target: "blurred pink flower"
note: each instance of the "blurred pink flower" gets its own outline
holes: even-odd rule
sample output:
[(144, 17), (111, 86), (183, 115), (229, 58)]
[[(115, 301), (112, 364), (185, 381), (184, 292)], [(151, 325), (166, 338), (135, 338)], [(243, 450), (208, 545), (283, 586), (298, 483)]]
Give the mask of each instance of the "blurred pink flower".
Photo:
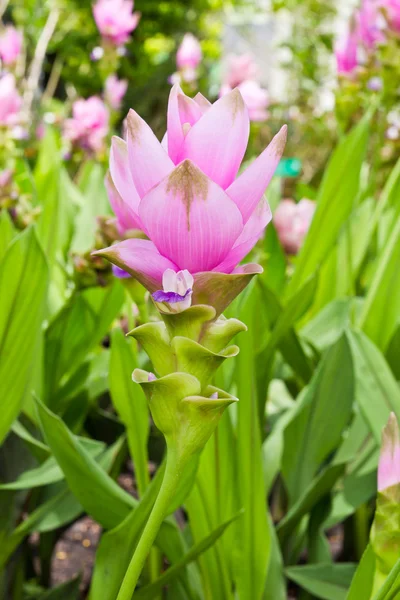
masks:
[(18, 58), (20, 54), (22, 49), (23, 37), (21, 32), (11, 25), (4, 28), (4, 30), (0, 34), (0, 57), (2, 61), (5, 65), (11, 65), (15, 63)]
[(116, 75), (111, 75), (106, 79), (105, 86), (105, 90), (104, 95), (106, 101), (113, 110), (119, 110), (121, 106), (123, 97), (124, 97), (127, 90), (128, 84), (127, 80), (119, 80)]
[(133, 12), (134, 0), (98, 0), (93, 6), (93, 13), (96, 24), (102, 36), (116, 45), (123, 45), (128, 41), (130, 33), (137, 27), (140, 17), (140, 13)]
[(80, 99), (74, 102), (72, 110), (73, 118), (65, 120), (64, 129), (64, 134), (65, 138), (75, 144), (79, 144), (84, 148), (94, 151), (98, 151), (102, 148), (104, 139), (108, 132), (109, 128), (109, 112), (103, 101), (99, 97), (93, 96), (86, 100)]
[(358, 66), (358, 35), (356, 30), (352, 30), (343, 35), (337, 42), (335, 46), (335, 54), (337, 65), (337, 72), (340, 74), (347, 75), (353, 72), (353, 70)]
[(382, 444), (378, 469), (378, 490), (382, 491), (394, 485), (400, 484), (400, 438), (398, 422), (394, 413), (390, 413), (388, 422), (383, 431), (382, 440)]
[[(269, 104), (269, 96), (267, 91), (261, 87), (257, 81), (247, 80), (237, 86), (237, 88), (240, 92), (246, 105), (249, 115), (250, 120), (256, 122), (265, 121), (268, 116), (267, 108)], [(223, 96), (232, 91), (229, 86), (226, 85), (221, 87), (220, 93), (220, 97)]]
[(400, 0), (382, 0), (382, 5), (386, 10), (387, 15), (390, 27), (396, 31), (396, 32), (400, 33)]
[(13, 172), (11, 169), (5, 169), (2, 171), (0, 171), (0, 190), (4, 188), (10, 184), (12, 180)]
[(249, 167), (236, 177), (247, 147), (249, 132), (249, 116), (240, 92), (236, 89), (211, 105), (200, 93), (194, 99), (187, 97), (176, 84), (171, 90), (168, 109), (167, 134), (161, 144), (146, 123), (132, 109), (127, 118), (128, 132), (127, 143), (114, 136), (110, 156), (110, 176), (108, 180), (114, 194), (118, 194), (118, 210), (123, 209), (125, 217), (136, 221), (149, 239), (129, 239), (101, 251), (110, 261), (133, 275), (152, 293), (161, 289), (163, 274), (168, 268), (176, 272), (186, 270), (193, 275), (206, 271), (225, 273), (243, 273), (244, 267), (236, 267), (257, 242), (271, 218), (270, 209), (263, 196), (283, 153), (286, 139), (286, 127), (282, 128), (264, 151)]
[(248, 53), (240, 55), (235, 55), (231, 54), (227, 56), (225, 74), (224, 72), (223, 82), (232, 89), (247, 80), (257, 80), (260, 75), (259, 68), (256, 63), (253, 55)]
[(8, 73), (0, 78), (0, 125), (12, 126), (18, 124), (18, 114), (22, 104), (22, 100), (16, 87), (15, 77), (12, 74)]
[(202, 58), (202, 52), (200, 44), (196, 37), (190, 33), (186, 33), (177, 51), (176, 58), (176, 62), (178, 70), (190, 69), (193, 70), (197, 68), (201, 62)]
[(316, 207), (316, 203), (307, 199), (302, 199), (299, 203), (295, 203), (293, 199), (285, 199), (280, 202), (274, 214), (273, 221), (282, 247), (290, 254), (297, 254), (299, 251), (310, 226)]
[(385, 38), (383, 30), (384, 26), (383, 17), (381, 13), (381, 0), (363, 0), (358, 13), (356, 13), (357, 29), (359, 40), (364, 44), (366, 48), (370, 50), (375, 47), (376, 44), (382, 42)]

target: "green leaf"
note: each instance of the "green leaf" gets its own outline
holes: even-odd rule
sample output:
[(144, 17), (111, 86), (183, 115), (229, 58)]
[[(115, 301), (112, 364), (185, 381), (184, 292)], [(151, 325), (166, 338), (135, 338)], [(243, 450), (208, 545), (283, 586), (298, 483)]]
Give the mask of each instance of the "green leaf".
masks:
[(367, 294), (359, 320), (359, 326), (381, 350), (385, 351), (400, 319), (400, 281), (398, 275), (400, 260), (400, 216), (380, 257), (375, 275)]
[[(356, 564), (324, 564), (289, 567), (284, 571), (290, 579), (315, 596), (324, 600), (345, 600), (348, 588), (350, 584), (356, 568)], [(365, 598), (359, 595), (360, 600)]]
[(374, 595), (372, 600), (397, 600), (395, 594), (399, 593), (399, 584), (398, 579), (400, 576), (400, 557), (393, 567), (388, 576), (384, 584), (380, 590)]
[(8, 211), (4, 210), (0, 210), (0, 261), (1, 261), (10, 243), (17, 233), (12, 222), (10, 217)]
[(297, 412), (285, 430), (282, 469), (283, 476), (287, 487), (291, 504), (301, 496), (314, 477), (323, 461), (336, 449), (341, 439), (342, 432), (350, 420), (354, 397), (353, 367), (349, 344), (346, 337), (342, 336), (325, 354), (306, 391), (302, 396), (301, 401), (297, 400)]
[(120, 417), (126, 428), (129, 447), (135, 470), (135, 474), (140, 495), (142, 495), (149, 482), (147, 446), (149, 431), (149, 412), (146, 399), (140, 387), (132, 382), (131, 372), (137, 367), (137, 358), (133, 341), (125, 337), (120, 329), (113, 329), (111, 337), (111, 351), (109, 377), (110, 391), (113, 403)]
[(390, 412), (394, 411), (398, 419), (400, 418), (400, 391), (397, 383), (380, 351), (362, 332), (354, 331), (347, 331), (346, 336), (351, 352), (355, 375), (355, 394), (356, 400), (373, 435), (378, 446), (380, 446), (382, 429), (386, 425)]
[(128, 515), (130, 510), (136, 506), (137, 502), (111, 479), (96, 462), (79, 444), (60, 418), (55, 415), (39, 401), (37, 401), (38, 414), (45, 438), (64, 474), (69, 487), (72, 492), (89, 514), (105, 528), (111, 528), (116, 526)]
[(79, 576), (61, 585), (47, 591), (47, 592), (40, 596), (38, 600), (79, 600), (80, 596), (80, 576)]
[(295, 273), (287, 289), (288, 296), (299, 290), (303, 282), (317, 270), (327, 256), (330, 250), (336, 242), (338, 235), (343, 224), (347, 219), (354, 207), (359, 188), (360, 174), (366, 151), (371, 114), (367, 114), (353, 130), (339, 144), (332, 155), (324, 176), (317, 199), (317, 208), (311, 226), (296, 263)]
[(48, 271), (45, 258), (37, 240), (33, 229), (28, 229), (15, 239), (8, 248), (0, 264), (0, 356), (0, 380), (1, 384), (0, 399), (1, 418), (0, 427), (0, 443), (4, 440), (13, 422), (17, 417), (25, 397), (30, 394), (34, 362), (41, 333), (48, 279)]
[(368, 545), (362, 556), (361, 560), (354, 575), (350, 588), (346, 597), (346, 600), (360, 600), (362, 599), (369, 600), (371, 597), (373, 585), (376, 562), (376, 558), (371, 545)]
[(195, 560), (204, 552), (214, 545), (217, 540), (222, 536), (229, 525), (243, 514), (241, 510), (239, 513), (228, 519), (214, 530), (211, 534), (195, 545), (183, 556), (181, 560), (173, 565), (154, 582), (144, 587), (134, 594), (133, 598), (139, 600), (153, 600), (162, 590), (165, 585), (171, 583), (173, 580), (181, 575), (186, 565)]
[(399, 323), (391, 338), (386, 351), (386, 359), (393, 373), (394, 377), (398, 380), (400, 380), (400, 363), (399, 359), (400, 355), (400, 323)]

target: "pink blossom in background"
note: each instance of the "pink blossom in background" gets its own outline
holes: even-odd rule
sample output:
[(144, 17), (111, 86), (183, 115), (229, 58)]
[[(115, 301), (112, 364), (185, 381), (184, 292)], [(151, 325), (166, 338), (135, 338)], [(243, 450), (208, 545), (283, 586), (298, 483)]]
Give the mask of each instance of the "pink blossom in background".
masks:
[(363, 0), (360, 9), (356, 15), (357, 25), (357, 30), (359, 39), (369, 51), (374, 48), (378, 43), (382, 42), (385, 38), (383, 30), (384, 28), (384, 20), (381, 11), (381, 0)]
[(382, 6), (385, 8), (390, 27), (396, 31), (396, 32), (400, 33), (400, 0), (382, 0)]
[(231, 54), (227, 56), (225, 71), (223, 78), (223, 82), (232, 89), (239, 85), (246, 80), (252, 80), (257, 81), (260, 76), (259, 66), (256, 64), (254, 56), (249, 53), (239, 55), (235, 55)]
[(85, 148), (94, 151), (100, 150), (103, 146), (104, 139), (109, 130), (109, 112), (103, 101), (99, 97), (93, 96), (86, 100), (80, 99), (74, 102), (72, 110), (72, 118), (65, 121), (64, 128), (64, 134), (65, 138), (75, 144), (79, 144)]
[(186, 33), (177, 51), (176, 58), (176, 62), (178, 70), (190, 69), (195, 71), (202, 61), (202, 52), (200, 44), (196, 37), (190, 33)]
[(130, 33), (137, 27), (140, 19), (140, 13), (133, 11), (134, 4), (132, 0), (98, 0), (93, 6), (93, 13), (95, 21), (99, 31), (103, 37), (107, 39), (115, 45), (123, 45), (128, 41)]
[(22, 100), (17, 90), (15, 77), (12, 74), (8, 73), (0, 78), (0, 125), (13, 126), (18, 124), (18, 114), (22, 105)]
[(382, 491), (394, 485), (400, 484), (400, 439), (398, 422), (394, 413), (391, 413), (387, 424), (383, 431), (382, 440), (382, 444), (378, 469), (378, 490)]
[(106, 80), (105, 85), (105, 89), (104, 93), (105, 99), (108, 104), (111, 108), (115, 110), (119, 110), (121, 106), (123, 98), (125, 95), (127, 90), (128, 84), (127, 80), (119, 80), (116, 75), (110, 75)]
[(21, 52), (22, 48), (23, 38), (22, 33), (18, 31), (15, 27), (11, 26), (7, 26), (0, 34), (0, 57), (2, 62), (6, 65), (10, 65), (14, 64), (17, 60)]
[[(267, 108), (269, 104), (269, 96), (267, 91), (261, 87), (257, 81), (247, 80), (237, 86), (237, 88), (240, 92), (242, 96), (248, 111), (250, 120), (254, 122), (258, 122), (265, 121), (268, 116)], [(231, 91), (231, 88), (223, 85), (220, 91), (220, 96), (223, 96)]]
[(133, 218), (149, 239), (128, 239), (99, 252), (138, 279), (152, 293), (161, 289), (164, 272), (169, 268), (175, 272), (187, 270), (193, 276), (201, 272), (242, 273), (245, 268), (236, 266), (248, 254), (260, 237), (271, 218), (269, 206), (263, 196), (283, 153), (286, 139), (286, 125), (273, 139), (270, 144), (252, 164), (236, 177), (247, 147), (249, 132), (249, 118), (241, 93), (236, 89), (212, 104), (199, 93), (194, 99), (187, 97), (176, 84), (170, 92), (167, 121), (167, 132), (162, 145), (146, 123), (132, 109), (127, 118), (127, 142), (114, 136), (110, 156), (110, 182), (113, 194), (118, 194), (119, 210), (129, 224)]
[(0, 190), (6, 187), (7, 186), (9, 186), (12, 180), (13, 172), (11, 169), (5, 169), (2, 171), (0, 171)]
[(297, 254), (300, 250), (313, 218), (316, 206), (315, 202), (307, 199), (303, 199), (298, 203), (291, 199), (285, 199), (280, 202), (274, 214), (273, 221), (282, 247), (290, 254)]
[(337, 66), (337, 72), (343, 75), (347, 75), (353, 72), (358, 65), (358, 38), (357, 31), (353, 30), (348, 32), (338, 40), (335, 46), (335, 54)]

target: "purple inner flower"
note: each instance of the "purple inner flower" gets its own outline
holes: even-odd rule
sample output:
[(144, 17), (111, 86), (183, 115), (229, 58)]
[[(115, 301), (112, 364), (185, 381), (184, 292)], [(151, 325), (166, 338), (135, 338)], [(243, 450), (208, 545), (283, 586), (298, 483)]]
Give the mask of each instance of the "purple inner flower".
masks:
[(131, 275), (119, 267), (115, 265), (112, 265), (112, 271), (114, 275), (115, 276), (121, 279), (128, 278), (132, 277), (131, 276)]
[(162, 290), (155, 291), (152, 295), (153, 299), (157, 302), (166, 302), (172, 304), (180, 302), (184, 300), (192, 293), (192, 289), (189, 288), (183, 296), (177, 293), (173, 292), (165, 292)]

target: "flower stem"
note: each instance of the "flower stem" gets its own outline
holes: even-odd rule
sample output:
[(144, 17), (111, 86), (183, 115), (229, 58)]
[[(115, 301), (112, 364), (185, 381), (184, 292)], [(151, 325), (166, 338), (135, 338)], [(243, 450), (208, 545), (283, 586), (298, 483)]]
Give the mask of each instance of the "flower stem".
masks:
[(150, 551), (164, 519), (166, 515), (172, 499), (176, 491), (182, 470), (182, 462), (179, 458), (175, 449), (168, 446), (166, 465), (163, 481), (158, 495), (149, 518), (144, 528), (140, 539), (129, 565), (116, 600), (131, 600), (133, 594), (138, 580)]

